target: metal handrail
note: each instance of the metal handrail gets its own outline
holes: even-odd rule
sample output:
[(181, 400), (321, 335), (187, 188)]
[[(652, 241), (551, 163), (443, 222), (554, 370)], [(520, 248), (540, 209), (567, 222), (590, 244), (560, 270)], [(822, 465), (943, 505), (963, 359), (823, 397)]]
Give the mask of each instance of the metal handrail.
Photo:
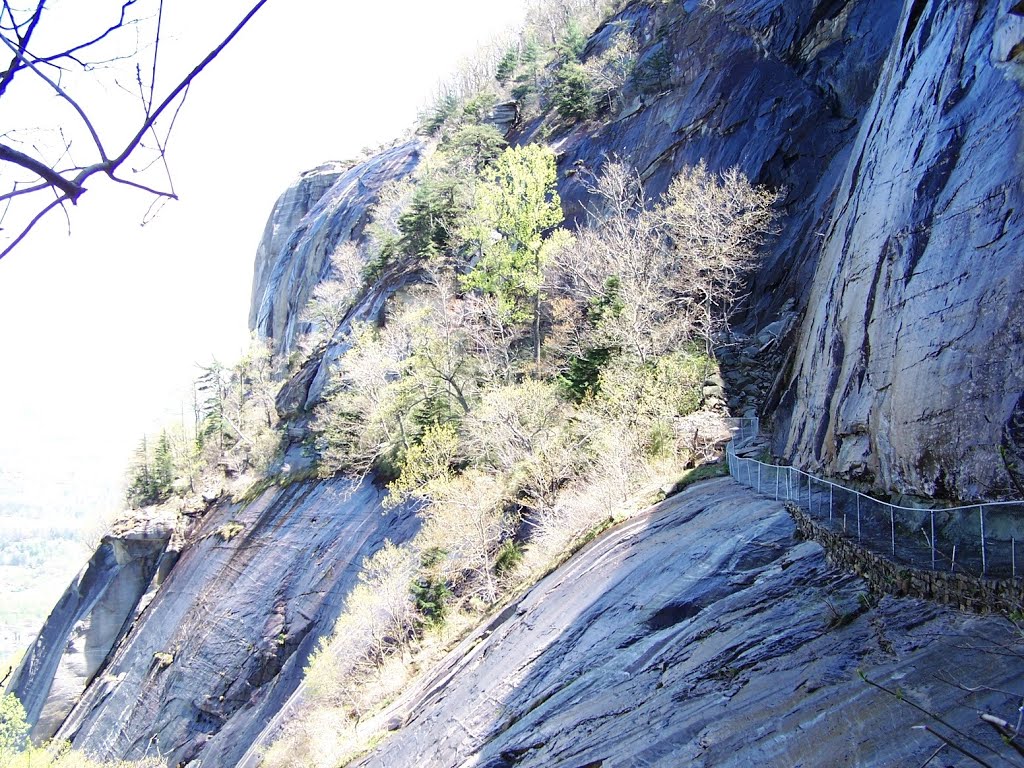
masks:
[[(740, 482), (770, 496), (774, 485), (774, 496), (797, 504), (832, 530), (856, 539), (863, 546), (912, 565), (938, 570), (944, 569), (974, 572), (984, 577), (1005, 576), (1016, 579), (1016, 541), (1024, 538), (1024, 501), (985, 502), (951, 507), (910, 507), (890, 503), (788, 465), (779, 465), (737, 456), (736, 450), (750, 444), (760, 434), (757, 418), (732, 419), (735, 437), (726, 448), (730, 476)], [(856, 534), (848, 529), (851, 515), (856, 519)], [(886, 536), (883, 549), (879, 520)], [(1017, 514), (998, 514), (1009, 509)], [(969, 519), (976, 512), (977, 522)]]

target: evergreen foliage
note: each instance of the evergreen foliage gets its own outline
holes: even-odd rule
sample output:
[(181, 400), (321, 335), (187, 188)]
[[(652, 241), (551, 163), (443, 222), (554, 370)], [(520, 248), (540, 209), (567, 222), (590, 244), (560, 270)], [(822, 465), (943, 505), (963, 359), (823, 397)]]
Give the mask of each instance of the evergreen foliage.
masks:
[(508, 50), (501, 58), (496, 68), (495, 77), (498, 83), (504, 86), (508, 84), (519, 64), (519, 51), (514, 48)]
[(569, 61), (558, 70), (554, 87), (553, 103), (559, 115), (567, 120), (582, 121), (590, 118), (594, 112), (594, 102), (591, 85), (590, 78), (585, 68), (579, 63), (575, 61)]
[(436, 134), (445, 123), (459, 109), (459, 99), (457, 94), (449, 91), (441, 94), (436, 100), (420, 117), (420, 130), (427, 135), (432, 136)]
[(570, 18), (556, 48), (557, 55), (565, 62), (580, 61), (587, 43), (587, 36), (578, 20), (574, 18)]

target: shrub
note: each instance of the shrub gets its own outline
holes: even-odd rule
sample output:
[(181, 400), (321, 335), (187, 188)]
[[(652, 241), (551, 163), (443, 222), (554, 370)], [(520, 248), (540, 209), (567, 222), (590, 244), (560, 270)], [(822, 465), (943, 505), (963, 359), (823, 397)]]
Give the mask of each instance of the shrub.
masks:
[(553, 103), (558, 114), (563, 118), (569, 120), (582, 121), (591, 117), (594, 113), (594, 102), (589, 75), (583, 66), (575, 61), (569, 61), (558, 70), (553, 89)]
[(29, 729), (26, 719), (26, 713), (20, 701), (12, 694), (0, 697), (0, 762), (4, 762), (24, 747)]
[(245, 528), (243, 524), (237, 521), (232, 520), (218, 528), (217, 534), (223, 542), (228, 542), (239, 534), (244, 531)]
[(522, 561), (523, 553), (521, 545), (512, 539), (504, 543), (498, 551), (495, 561), (495, 572), (499, 577), (507, 574), (514, 570), (517, 565)]

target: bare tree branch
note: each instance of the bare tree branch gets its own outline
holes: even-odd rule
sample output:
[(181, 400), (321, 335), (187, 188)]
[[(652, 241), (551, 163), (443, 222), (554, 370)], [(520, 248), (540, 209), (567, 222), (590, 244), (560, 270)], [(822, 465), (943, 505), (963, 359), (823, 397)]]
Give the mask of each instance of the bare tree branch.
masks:
[(39, 0), (35, 12), (29, 20), (28, 27), (24, 35), (19, 34), (18, 27), (13, 15), (13, 11), (5, 0), (4, 9), (11, 18), (13, 26), (12, 30), (18, 38), (18, 45), (16, 49), (14, 58), (0, 80), (0, 97), (2, 97), (19, 68), (18, 63), (26, 53), (29, 42), (41, 17), (46, 0)]
[(52, 87), (56, 93), (70, 105), (79, 115), (92, 137), (98, 151), (103, 160), (107, 160), (107, 156), (101, 140), (92, 122), (84, 110), (61, 86), (58, 82), (51, 79), (36, 66), (34, 62), (29, 60), (26, 53), (19, 51), (4, 37), (0, 36), (0, 40), (15, 52), (16, 59), (21, 61), (44, 81)]
[(21, 232), (0, 254), (0, 260), (14, 249), (28, 234), (43, 217), (56, 207), (61, 205), (69, 199), (66, 195), (55, 200), (38, 212), (28, 224)]
[(267, 0), (259, 0), (219, 45), (210, 52), (169, 94), (146, 121), (134, 138), (128, 142), (121, 154), (112, 160), (112, 170), (119, 166), (136, 147), (153, 124), (162, 113), (191, 83), (221, 52), (242, 29), (260, 8), (264, 6)]
[(47, 164), (4, 144), (0, 144), (0, 162), (12, 163), (35, 173), (47, 183), (42, 188), (51, 186), (61, 190), (74, 203), (83, 191), (80, 185), (74, 181), (65, 178)]
[[(0, 253), (0, 259), (11, 251), (47, 213), (69, 201), (74, 205), (86, 190), (86, 180), (97, 174), (106, 175), (112, 182), (138, 189), (161, 200), (177, 199), (166, 156), (168, 143), (191, 84), (239, 33), (268, 0), (257, 0), (217, 46), (210, 50), (158, 103), (156, 99), (160, 60), (160, 39), (163, 33), (164, 0), (157, 0), (152, 57), (148, 63), (150, 81), (144, 83), (141, 65), (136, 64), (137, 97), (142, 103), (143, 118), (131, 138), (120, 147), (115, 156), (108, 154), (91, 105), (86, 105), (63, 76), (72, 71), (61, 66), (60, 61), (74, 62), (86, 73), (95, 65), (78, 57), (81, 52), (109, 38), (119, 30), (135, 22), (130, 11), (140, 0), (121, 0), (117, 20), (98, 34), (59, 53), (42, 56), (33, 54), (29, 46), (46, 5), (45, 0), (38, 0), (31, 16), (20, 19), (8, 0), (2, 0), (0, 7), (0, 42), (11, 51), (13, 58), (7, 70), (0, 75), (0, 97), (19, 71), (30, 70), (77, 114), (95, 149), (94, 162), (71, 161), (72, 168), (59, 168), (60, 161), (71, 156), (72, 141), (61, 132), (64, 147), (59, 160), (45, 159), (53, 148), (33, 147), (32, 155), (6, 144), (0, 144), (0, 166), (17, 167), (36, 175), (38, 180), (16, 181), (7, 193), (0, 195), (0, 203), (6, 202), (4, 213), (14, 215), (9, 201), (51, 188), (56, 198), (35, 214), (13, 242)], [(161, 189), (164, 185), (132, 180), (117, 174), (118, 169), (141, 148), (157, 156), (132, 173), (145, 172), (158, 162), (162, 163), (169, 190)], [(154, 147), (143, 141), (151, 133)], [(170, 115), (158, 128), (157, 124), (168, 111)]]
[(1024, 756), (1024, 745), (1018, 742), (1019, 732), (1005, 720), (994, 715), (985, 713), (980, 716), (982, 721), (991, 726), (1000, 736), (1006, 744), (1016, 751), (1020, 755)]

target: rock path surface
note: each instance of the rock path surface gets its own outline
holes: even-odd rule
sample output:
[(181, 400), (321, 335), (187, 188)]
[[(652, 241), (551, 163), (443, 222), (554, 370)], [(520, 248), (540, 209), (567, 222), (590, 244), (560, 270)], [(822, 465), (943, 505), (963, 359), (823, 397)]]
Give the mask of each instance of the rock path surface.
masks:
[[(829, 566), (819, 545), (797, 540), (792, 519), (778, 503), (758, 497), (727, 478), (697, 485), (600, 537), (471, 637), (381, 717), (381, 723), (398, 717), (403, 725), (360, 762), (359, 766), (573, 766), (736, 766), (905, 765), (922, 763), (939, 745), (933, 737), (910, 727), (928, 719), (909, 706), (861, 681), (858, 671), (934, 709), (988, 744), (999, 746), (979, 725), (975, 708), (1012, 713), (1019, 701), (999, 693), (968, 696), (935, 674), (947, 670), (952, 682), (1018, 691), (1024, 683), (1024, 665), (965, 647), (1018, 642), (1001, 620), (964, 615), (921, 601), (885, 598), (873, 606), (862, 580)], [(957, 754), (948, 753), (941, 764), (960, 765)]]

